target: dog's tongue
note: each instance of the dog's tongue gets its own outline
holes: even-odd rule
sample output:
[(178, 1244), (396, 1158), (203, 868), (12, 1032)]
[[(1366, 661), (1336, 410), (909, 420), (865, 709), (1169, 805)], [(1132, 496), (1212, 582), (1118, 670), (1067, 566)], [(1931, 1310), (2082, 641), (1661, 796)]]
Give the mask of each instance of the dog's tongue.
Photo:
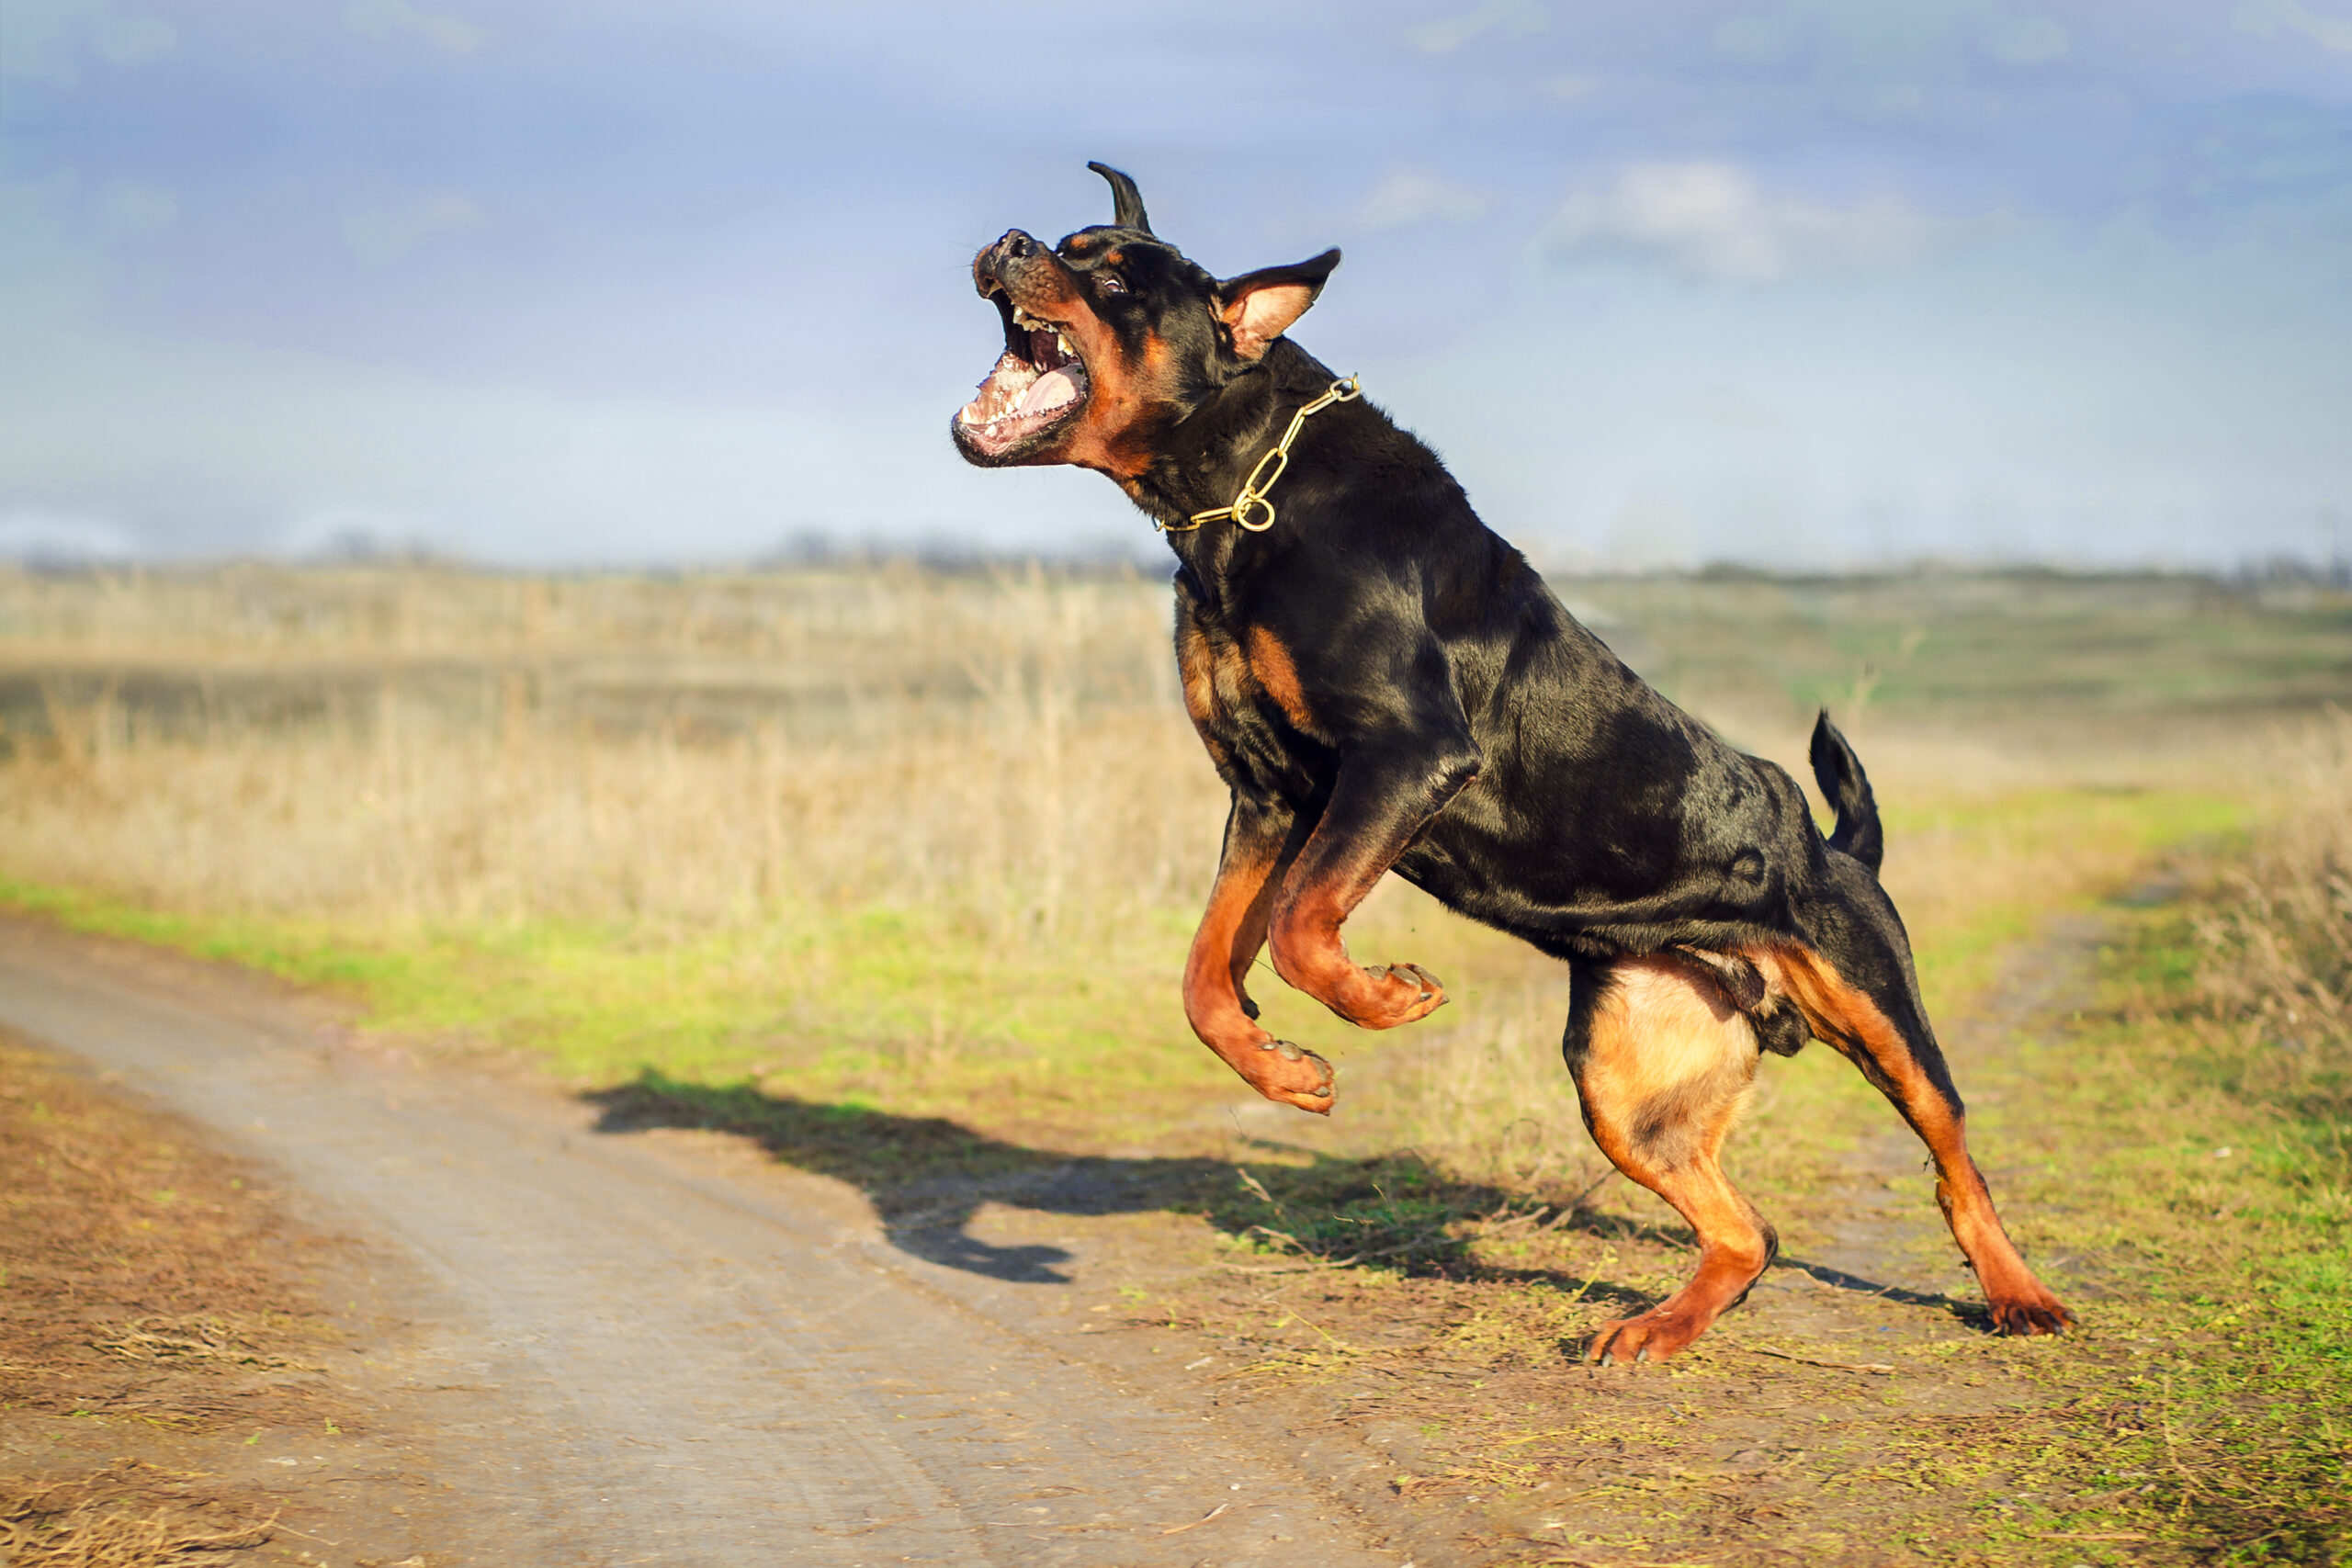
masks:
[(1023, 393), (1016, 411), (1023, 415), (1035, 414), (1067, 403), (1078, 396), (1078, 388), (1075, 380), (1066, 368), (1057, 368), (1041, 376)]

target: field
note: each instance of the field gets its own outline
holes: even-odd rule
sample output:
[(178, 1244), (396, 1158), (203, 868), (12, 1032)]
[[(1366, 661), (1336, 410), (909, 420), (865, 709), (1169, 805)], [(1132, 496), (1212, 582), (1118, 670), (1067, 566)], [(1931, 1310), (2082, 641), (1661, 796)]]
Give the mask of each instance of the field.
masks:
[[(1598, 1393), (1572, 1366), (1585, 1333), (1688, 1269), (1687, 1235), (1591, 1151), (1555, 1053), (1566, 987), (1558, 968), (1391, 884), (1350, 927), (1360, 956), (1426, 963), (1456, 999), (1431, 1021), (1360, 1036), (1263, 979), (1270, 1026), (1340, 1064), (1340, 1111), (1329, 1124), (1249, 1100), (1184, 1029), (1174, 978), (1214, 862), (1223, 799), (1175, 700), (1165, 584), (1127, 575), (869, 569), (705, 578), (510, 578), (422, 568), (0, 576), (0, 902), (71, 926), (176, 946), (344, 993), (380, 1029), (432, 1049), (529, 1066), (637, 1118), (729, 1129), (865, 1189), (886, 1214), (961, 1180), (960, 1246), (1017, 1247), (1023, 1177), (1084, 1158), (1113, 1162), (1192, 1261), (1139, 1276), (1121, 1311), (1223, 1356), (1241, 1396), (1396, 1433), (1397, 1503), (1473, 1562), (1871, 1561), (1864, 1545), (1948, 1562), (2342, 1562), (2352, 1550), (2348, 1068), (2352, 1068), (2352, 604), (2302, 587), (2022, 573), (1811, 581), (1726, 577), (1566, 581), (1561, 593), (1636, 669), (1743, 747), (1795, 765), (1815, 706), (1828, 705), (1870, 767), (1890, 825), (1888, 867), (2011, 1225), (2086, 1325), (2057, 1346), (1977, 1335), (1917, 1162), (1887, 1108), (1826, 1049), (1772, 1065), (1734, 1170), (1783, 1232), (1786, 1289), (1730, 1317), (1671, 1373)], [(1732, 1446), (1690, 1410), (1752, 1384), (1794, 1413)]]

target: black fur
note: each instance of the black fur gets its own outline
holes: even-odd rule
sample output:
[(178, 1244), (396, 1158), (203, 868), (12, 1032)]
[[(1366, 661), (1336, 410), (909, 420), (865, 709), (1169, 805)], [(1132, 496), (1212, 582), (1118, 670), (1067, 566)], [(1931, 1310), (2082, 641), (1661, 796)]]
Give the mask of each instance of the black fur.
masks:
[[(1741, 753), (1649, 687), (1565, 608), (1521, 554), (1486, 527), (1438, 457), (1367, 398), (1329, 407), (1309, 421), (1273, 493), (1280, 520), (1261, 534), (1220, 522), (1188, 529), (1193, 514), (1227, 504), (1296, 411), (1331, 385), (1335, 372), (1283, 336), (1254, 361), (1238, 353), (1228, 307), (1249, 287), (1288, 281), (1318, 291), (1339, 254), (1220, 281), (1148, 231), (1132, 183), (1106, 169), (1117, 197), (1118, 224), (1082, 231), (1049, 251), (1017, 230), (980, 254), (975, 277), (1002, 306), (1044, 270), (1107, 327), (1121, 358), (1155, 367), (1115, 436), (1132, 443), (1131, 463), (1060, 450), (1058, 434), (986, 462), (1083, 462), (1110, 471), (1140, 508), (1171, 531), (1178, 642), (1232, 651), (1269, 636), (1295, 664), (1305, 717), (1263, 695), (1204, 720), (1202, 733), (1236, 802), (1236, 828), (1261, 843), (1351, 844), (1460, 912), (1564, 958), (1606, 958), (1679, 947), (1716, 953), (1792, 942), (1810, 947), (1879, 1002), (1941, 1088), (1950, 1084), (1918, 999), (1905, 931), (1875, 877), (1884, 838), (1860, 761), (1824, 715), (1812, 738), (1813, 771), (1839, 819), (1826, 841), (1795, 780), (1776, 763)], [(1752, 1014), (1767, 1049), (1793, 1052), (1806, 1033), (1793, 1009), (1769, 1005)], [(1100, 288), (1115, 259), (1117, 292)], [(1100, 385), (1120, 367), (1091, 366)]]
[[(1860, 760), (1823, 714), (1809, 759), (1838, 820), (1826, 840), (1789, 773), (1729, 746), (1643, 682), (1568, 613), (1519, 553), (1487, 528), (1433, 452), (1365, 400), (1325, 407), (1303, 429), (1256, 531), (1223, 516), (1296, 413), (1333, 388), (1334, 373), (1283, 336), (1338, 265), (1338, 252), (1219, 281), (1151, 233), (1133, 181), (1098, 165), (1114, 190), (1117, 220), (1046, 248), (1015, 229), (975, 258), (974, 284), (1004, 312), (1006, 357), (954, 428), (967, 457), (987, 465), (1073, 463), (1104, 471), (1164, 527), (1175, 555), (1176, 641), (1188, 709), (1233, 798), (1217, 884), (1186, 965), (1186, 1014), (1204, 1043), (1270, 1099), (1328, 1112), (1334, 1089), (1328, 1062), (1265, 1033), (1241, 980), (1266, 942), (1282, 976), (1356, 1023), (1392, 1028), (1443, 1004), (1440, 983), (1413, 964), (1362, 968), (1344, 951), (1340, 924), (1390, 869), (1457, 910), (1568, 961), (1572, 998), (1564, 1049), (1572, 1069), (1589, 1066), (1594, 1010), (1630, 956), (1657, 953), (1747, 1018), (1761, 1049), (1792, 1054), (1817, 1029), (1900, 1108), (1936, 1158), (1939, 1198), (2004, 1332), (2053, 1333), (2072, 1319), (2007, 1239), (1964, 1140), (1962, 1108), (1922, 1006), (1905, 932), (1878, 880), (1884, 834)], [(1671, 1093), (1608, 1122), (1659, 1159), (1612, 1151), (1622, 1167), (1682, 1207), (1719, 1265), (1751, 1244), (1716, 1202), (1675, 1200), (1703, 1146), (1726, 1125)], [(1594, 1355), (1672, 1354), (1719, 1311), (1704, 1267), (1682, 1295), (1596, 1338)], [(1069, 370), (1082, 360), (1084, 390), (1056, 400), (997, 394)]]
[[(1859, 762), (1825, 720), (1815, 745), (1834, 751), (1842, 843), (1822, 840), (1797, 784), (1777, 764), (1738, 752), (1647, 686), (1566, 611), (1521, 554), (1486, 528), (1436, 457), (1366, 400), (1329, 409), (1309, 423), (1277, 492), (1279, 524), (1261, 536), (1220, 525), (1172, 535), (1178, 623), (1239, 643), (1254, 626), (1270, 629), (1296, 663), (1313, 724), (1303, 728), (1271, 703), (1233, 716), (1222, 734), (1227, 783), (1267, 807), (1320, 816), (1334, 805), (1343, 768), (1377, 776), (1377, 790), (1342, 803), (1373, 833), (1411, 829), (1393, 869), (1459, 911), (1561, 956), (1645, 953), (1680, 944), (1718, 951), (1792, 939), (1826, 949), (1901, 946), (1900, 928), (1876, 887), (1851, 909), (1851, 890), (1873, 869), (1881, 834)], [(1286, 340), (1179, 429), (1144, 483), (1143, 504), (1167, 521), (1227, 502), (1294, 410), (1329, 384), (1333, 372)]]

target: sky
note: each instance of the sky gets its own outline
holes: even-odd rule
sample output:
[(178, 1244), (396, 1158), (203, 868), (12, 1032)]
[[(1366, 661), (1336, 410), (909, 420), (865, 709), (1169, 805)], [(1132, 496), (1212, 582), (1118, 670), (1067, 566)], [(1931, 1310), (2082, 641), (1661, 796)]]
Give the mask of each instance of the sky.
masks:
[(994, 311), (971, 293), (970, 256), (1009, 226), (1050, 238), (1110, 216), (1092, 158), (1133, 174), (1160, 233), (1222, 276), (1343, 246), (1347, 259), (1293, 335), (1441, 451), (1489, 524), (1544, 560), (1631, 569), (1727, 561), (1812, 570), (1930, 559), (2225, 568), (2352, 545), (2352, 0), (2148, 0), (2022, 6), (1894, 0), (1111, 5), (828, 5), (583, 0), (0, 0), (0, 554), (166, 559), (415, 547), (514, 567), (730, 563), (812, 538), (993, 551), (1150, 552), (1148, 525), (1099, 475), (969, 469), (949, 446), (947, 422), (1001, 346)]

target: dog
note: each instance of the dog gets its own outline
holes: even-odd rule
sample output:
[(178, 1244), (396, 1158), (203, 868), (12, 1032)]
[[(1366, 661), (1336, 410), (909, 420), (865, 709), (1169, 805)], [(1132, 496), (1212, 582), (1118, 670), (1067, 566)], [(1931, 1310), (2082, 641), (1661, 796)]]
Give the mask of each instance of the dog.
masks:
[(1924, 1010), (1904, 926), (1878, 880), (1883, 833), (1860, 761), (1824, 713), (1812, 734), (1809, 761), (1838, 821), (1825, 841), (1793, 778), (1774, 763), (1739, 753), (1651, 689), (1569, 615), (1520, 553), (1484, 525), (1438, 457), (1288, 338), (1340, 261), (1339, 250), (1219, 280), (1153, 232), (1135, 181), (1100, 163), (1114, 217), (1048, 246), (1016, 228), (978, 253), (972, 277), (1003, 321), (1003, 355), (950, 425), (958, 451), (980, 467), (1074, 465), (1107, 474), (1163, 532), (1175, 555), (1175, 649), (1186, 711), (1232, 797), (1218, 870), (1183, 976), (1184, 1011), (1201, 1040), (1264, 1097), (1321, 1114), (1334, 1104), (1329, 1064), (1261, 1028), (1244, 981), (1265, 945), (1280, 977), (1358, 1027), (1385, 1030), (1425, 1018), (1447, 999), (1440, 981), (1416, 964), (1359, 965), (1343, 943), (1343, 922), (1391, 871), (1468, 918), (1518, 936), (1567, 964), (1571, 995), (1563, 1048), (1592, 1137), (1617, 1168), (1681, 1213), (1702, 1248), (1695, 1276), (1664, 1303), (1601, 1329), (1588, 1353), (1600, 1362), (1660, 1360), (1680, 1351), (1744, 1296), (1774, 1258), (1778, 1236), (1724, 1176), (1719, 1152), (1750, 1096), (1762, 1055), (1826, 1041), (1892, 1101), (1934, 1157), (1938, 1201), (2003, 1333), (2052, 1334), (2074, 1321), (2010, 1242), (1966, 1145), (1963, 1106)]

